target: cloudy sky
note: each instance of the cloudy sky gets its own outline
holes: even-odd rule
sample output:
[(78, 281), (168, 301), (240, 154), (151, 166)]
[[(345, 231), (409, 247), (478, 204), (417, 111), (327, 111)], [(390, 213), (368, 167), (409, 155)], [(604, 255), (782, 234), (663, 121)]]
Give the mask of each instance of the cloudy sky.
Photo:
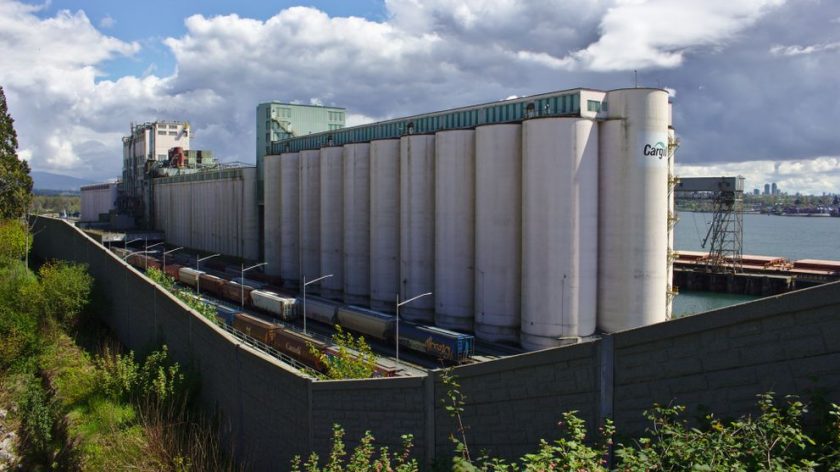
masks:
[(212, 149), (223, 161), (255, 161), (255, 104), (272, 99), (347, 107), (350, 124), (580, 86), (604, 89), (632, 86), (636, 69), (640, 85), (672, 89), (677, 130), (682, 143), (678, 155), (681, 176), (743, 174), (750, 189), (774, 180), (786, 192), (840, 192), (840, 1), (836, 0), (362, 0), (326, 0), (311, 2), (157, 1), (55, 0), (44, 3), (0, 0), (0, 85), (4, 88), (20, 140), (19, 153), (34, 169), (100, 180), (118, 176), (121, 168), (121, 137), (129, 132), (129, 123), (159, 119), (191, 121), (194, 148)]

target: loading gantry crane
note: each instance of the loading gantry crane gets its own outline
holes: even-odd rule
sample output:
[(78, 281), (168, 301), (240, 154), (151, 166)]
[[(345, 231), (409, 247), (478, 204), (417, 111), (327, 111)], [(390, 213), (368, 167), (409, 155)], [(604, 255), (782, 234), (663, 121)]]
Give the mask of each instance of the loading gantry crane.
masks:
[(675, 189), (676, 192), (687, 193), (696, 193), (711, 199), (713, 204), (713, 215), (711, 224), (702, 242), (702, 248), (709, 247), (706, 267), (712, 272), (729, 272), (736, 273), (742, 271), (743, 242), (743, 199), (744, 179), (741, 175), (736, 177), (706, 177), (680, 178)]

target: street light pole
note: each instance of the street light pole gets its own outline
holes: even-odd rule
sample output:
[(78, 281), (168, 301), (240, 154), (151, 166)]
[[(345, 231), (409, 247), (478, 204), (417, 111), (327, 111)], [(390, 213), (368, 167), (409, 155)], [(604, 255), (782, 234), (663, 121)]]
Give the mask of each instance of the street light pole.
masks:
[(400, 318), (399, 316), (400, 306), (407, 304), (413, 301), (426, 296), (432, 295), (432, 292), (427, 292), (404, 301), (400, 303), (400, 297), (399, 292), (396, 296), (396, 306), (395, 304), (396, 320), (395, 347), (397, 368), (399, 368), (399, 330)]
[(162, 271), (165, 275), (165, 258), (167, 254), (172, 253), (181, 249), (183, 249), (183, 247), (178, 247), (162, 253)]
[[(147, 241), (145, 249), (148, 254), (149, 250), (149, 249), (159, 245), (164, 244), (164, 242), (159, 242), (154, 244), (150, 246), (147, 245)], [(148, 260), (146, 260), (145, 265), (146, 266), (145, 269), (148, 270)]]
[(241, 292), (241, 307), (245, 308), (244, 307), (244, 272), (264, 265), (268, 266), (268, 262), (263, 262), (249, 267), (244, 269), (244, 264), (241, 264), (241, 276), (240, 280)]
[(331, 277), (335, 274), (328, 274), (307, 282), (305, 274), (302, 276), (303, 282), (302, 287), (302, 298), (303, 320), (303, 324), (304, 334), (308, 333), (307, 332), (306, 305), (306, 286), (320, 281), (327, 278)]
[[(211, 258), (216, 257), (222, 255), (217, 253), (207, 256), (203, 258), (196, 258), (196, 272), (200, 272), (199, 265), (200, 262)], [(200, 302), (200, 274), (196, 273), (196, 289), (197, 295)]]
[(141, 240), (144, 238), (138, 238), (127, 242), (124, 239), (124, 249), (127, 250), (127, 247), (128, 245)]

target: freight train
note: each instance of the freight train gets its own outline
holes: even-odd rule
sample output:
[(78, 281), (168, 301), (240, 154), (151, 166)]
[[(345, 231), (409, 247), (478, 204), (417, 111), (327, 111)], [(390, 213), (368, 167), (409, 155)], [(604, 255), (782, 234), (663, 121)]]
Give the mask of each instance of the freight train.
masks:
[[(300, 317), (299, 308), (302, 304), (299, 298), (287, 297), (268, 289), (273, 288), (254, 281), (240, 279), (226, 280), (198, 270), (176, 264), (167, 264), (164, 269), (166, 274), (185, 285), (196, 287), (201, 291), (238, 304), (259, 310), (284, 321), (291, 321)], [(394, 343), (396, 331), (396, 320), (393, 316), (358, 306), (341, 304), (317, 297), (307, 297), (306, 317), (328, 325), (339, 325), (352, 331), (386, 343)], [(400, 346), (435, 358), (453, 362), (463, 362), (474, 354), (474, 336), (430, 326), (418, 325), (400, 320), (399, 333)], [(155, 257), (135, 253), (126, 259), (129, 264), (142, 269), (149, 267), (161, 268), (160, 263)], [(301, 351), (288, 339), (282, 346), (288, 346), (291, 353)], [(229, 316), (226, 323), (235, 327), (234, 316)], [(280, 347), (273, 346), (280, 351), (296, 357)], [(282, 334), (274, 334), (272, 339), (282, 339)]]

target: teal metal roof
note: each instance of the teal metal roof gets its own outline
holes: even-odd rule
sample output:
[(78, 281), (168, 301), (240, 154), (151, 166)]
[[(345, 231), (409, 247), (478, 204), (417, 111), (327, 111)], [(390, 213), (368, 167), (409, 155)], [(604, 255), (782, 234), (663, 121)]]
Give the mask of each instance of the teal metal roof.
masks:
[(525, 118), (541, 116), (579, 116), (581, 109), (581, 91), (586, 89), (572, 89), (525, 97), (417, 115), (287, 139), (271, 142), (271, 153), (276, 155), (285, 152), (296, 152), (309, 149), (318, 149), (325, 146), (338, 146), (350, 143), (365, 142), (380, 139), (398, 138), (407, 134), (422, 134), (451, 129), (467, 129), (482, 125), (521, 121)]

